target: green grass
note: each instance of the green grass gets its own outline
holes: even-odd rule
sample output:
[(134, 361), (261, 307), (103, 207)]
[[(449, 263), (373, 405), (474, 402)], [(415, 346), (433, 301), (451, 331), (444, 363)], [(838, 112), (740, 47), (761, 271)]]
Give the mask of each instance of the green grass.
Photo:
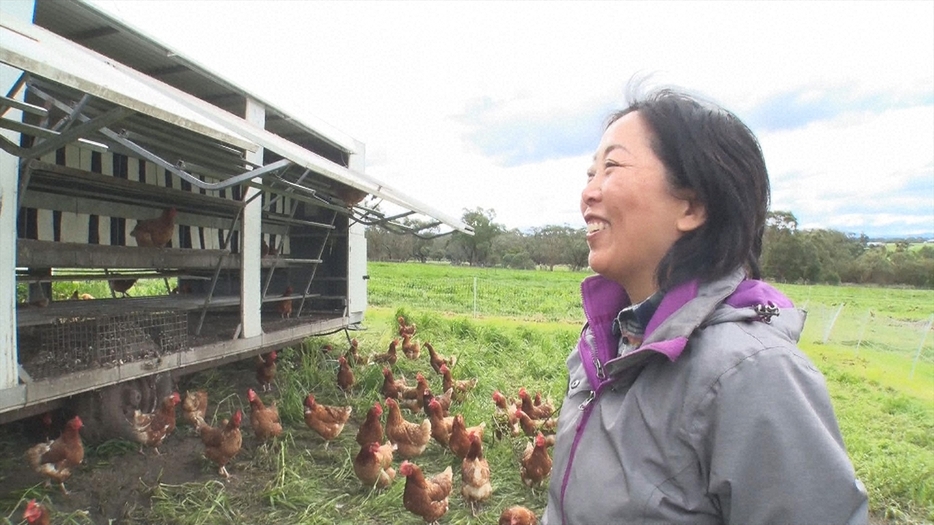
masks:
[(907, 387), (888, 380), (884, 370), (885, 362), (869, 351), (856, 359), (849, 349), (803, 345), (825, 375), (847, 449), (859, 476), (869, 491), (871, 509), (875, 515), (885, 516), (893, 520), (917, 523), (934, 521), (934, 383), (929, 372), (924, 386), (920, 381)]
[[(924, 332), (934, 311), (934, 290), (849, 286), (776, 284), (798, 305), (809, 309), (809, 319), (800, 344), (826, 375), (845, 441), (857, 472), (870, 492), (872, 513), (893, 522), (934, 522), (934, 444), (928, 436), (934, 436), (934, 334)], [(509, 315), (523, 318), (528, 331), (559, 324), (527, 321), (560, 320), (575, 328), (575, 337), (581, 321), (579, 284), (587, 272), (499, 270), (415, 264), (369, 263), (371, 302), (474, 316), (473, 279), (477, 277), (477, 323), (494, 325), (499, 322), (494, 316)], [(548, 314), (533, 306), (530, 313), (515, 315), (510, 308), (501, 308), (497, 302), (522, 293), (524, 304), (543, 304)], [(436, 291), (442, 281), (448, 290), (459, 282), (458, 291), (440, 294)], [(824, 345), (828, 325), (839, 308), (840, 312)], [(496, 300), (484, 302), (483, 290), (493, 290)], [(563, 367), (554, 373), (564, 374)]]
[(580, 282), (589, 273), (564, 271), (532, 271), (411, 263), (407, 264), (370, 262), (368, 266), (369, 276), (368, 288), (371, 306), (392, 308), (403, 306), (451, 313), (513, 317), (531, 321), (561, 321), (576, 322), (581, 316)]
[[(87, 293), (98, 299), (111, 298), (111, 292), (107, 280), (88, 280), (84, 281), (57, 281), (52, 283), (52, 299), (56, 301), (68, 300), (76, 290), (80, 294)], [(168, 278), (168, 290), (164, 279), (139, 279), (127, 293), (134, 297), (167, 295), (169, 291), (177, 285), (177, 278)], [(17, 286), (17, 302), (25, 302), (28, 291), (28, 285), (20, 282)], [(122, 293), (116, 296), (121, 297)]]
[[(800, 345), (825, 375), (846, 445), (860, 479), (868, 486), (872, 514), (884, 523), (934, 523), (934, 366), (928, 348), (934, 341), (930, 333), (917, 366), (912, 363), (922, 335), (913, 328), (933, 315), (934, 291), (853, 287), (778, 285), (781, 290), (812, 313)], [(347, 339), (341, 334), (307, 340), (302, 346), (281, 351), (276, 394), (286, 432), (271, 448), (245, 451), (230, 464), (236, 480), (226, 484), (214, 480), (176, 485), (156, 484), (148, 488), (152, 507), (136, 507), (130, 514), (130, 523), (206, 524), (239, 522), (323, 524), (338, 523), (397, 525), (421, 522), (401, 508), (403, 477), (381, 493), (362, 486), (352, 473), (356, 426), (378, 395), (382, 377), (378, 366), (357, 369), (357, 387), (348, 401), (335, 385), (336, 358), (319, 352), (326, 342), (339, 351), (347, 348)], [(396, 333), (396, 316), (401, 314), (418, 325), (417, 339), (431, 342), (440, 353), (458, 355), (454, 377), (481, 377), (478, 387), (454, 412), (463, 413), (469, 425), (492, 420), (492, 393), (496, 388), (514, 397), (520, 385), (560, 402), (566, 385), (565, 358), (579, 335), (581, 320), (579, 284), (587, 272), (506, 270), (419, 264), (369, 263), (369, 301), (364, 330), (356, 333), (363, 354), (383, 353)], [(529, 491), (519, 480), (517, 455), (527, 441), (524, 437), (495, 442), (487, 435), (484, 449), (493, 471), (494, 496), (477, 518), (472, 518), (459, 496), (459, 462), (433, 442), (417, 463), (430, 474), (452, 464), (455, 468), (455, 488), (444, 524), (493, 524), (505, 506), (523, 504), (540, 513), (545, 504), (545, 490)], [(309, 391), (322, 403), (354, 405), (353, 422), (325, 452), (321, 438), (303, 426), (302, 401)], [(247, 404), (221, 370), (198, 373), (193, 379), (212, 394), (207, 418), (216, 420)], [(395, 372), (410, 379), (421, 370), (437, 391), (441, 379), (429, 369), (426, 356), (412, 362), (400, 356)], [(878, 344), (869, 344), (868, 329), (859, 337), (871, 309), (875, 319), (886, 318), (895, 329), (881, 334)], [(846, 303), (827, 344), (823, 344), (822, 309), (832, 311)], [(125, 445), (114, 441), (93, 451), (103, 459), (119, 453)], [(474, 315), (474, 277), (477, 281), (477, 311)], [(865, 339), (857, 351), (855, 341)]]
[[(404, 478), (400, 476), (386, 491), (375, 491), (361, 485), (353, 473), (352, 460), (359, 449), (354, 440), (357, 426), (379, 394), (383, 379), (380, 366), (362, 366), (355, 369), (357, 384), (348, 400), (335, 384), (336, 357), (319, 351), (328, 342), (339, 352), (348, 346), (343, 334), (306, 340), (301, 347), (284, 349), (279, 354), (276, 397), (286, 431), (274, 446), (238, 456), (232, 463), (232, 474), (249, 479), (250, 487), (214, 482), (151, 486), (152, 508), (136, 508), (132, 514), (132, 523), (218, 524), (236, 522), (254, 523), (349, 524), (408, 524), (420, 521), (401, 507)], [(520, 385), (560, 402), (566, 381), (563, 363), (569, 348), (575, 343), (580, 327), (569, 324), (527, 324), (509, 319), (475, 320), (417, 311), (370, 308), (366, 316), (366, 331), (353, 334), (360, 342), (361, 354), (383, 353), (396, 333), (398, 314), (418, 324), (417, 340), (430, 341), (439, 352), (458, 356), (454, 378), (481, 377), (480, 382), (463, 403), (452, 407), (452, 412), (463, 414), (469, 426), (487, 422), (484, 450), (493, 472), (494, 495), (475, 519), (460, 497), (460, 460), (432, 441), (424, 454), (413, 461), (428, 474), (439, 472), (449, 465), (455, 468), (455, 486), (443, 524), (495, 524), (504, 507), (521, 503), (541, 513), (546, 501), (546, 489), (529, 490), (520, 481), (518, 455), (530, 439), (523, 437), (495, 441), (492, 437), (493, 391), (497, 389), (514, 398)], [(302, 403), (308, 392), (314, 392), (318, 403), (353, 405), (352, 425), (324, 450), (323, 440), (304, 426)], [(416, 361), (400, 357), (393, 372), (412, 380), (418, 371), (426, 375), (434, 392), (439, 391), (441, 378), (430, 369), (425, 353)], [(217, 380), (213, 371), (198, 376), (198, 384), (210, 385), (212, 401), (232, 387)], [(402, 411), (409, 421), (421, 418)]]
[(804, 307), (815, 304), (835, 306), (845, 304), (847, 310), (857, 311), (861, 314), (867, 314), (870, 310), (876, 315), (888, 316), (899, 319), (912, 320), (927, 320), (934, 312), (934, 290), (903, 288), (890, 288), (870, 286), (842, 285), (838, 286), (826, 285), (809, 285), (780, 284), (776, 286), (794, 300), (797, 305)]

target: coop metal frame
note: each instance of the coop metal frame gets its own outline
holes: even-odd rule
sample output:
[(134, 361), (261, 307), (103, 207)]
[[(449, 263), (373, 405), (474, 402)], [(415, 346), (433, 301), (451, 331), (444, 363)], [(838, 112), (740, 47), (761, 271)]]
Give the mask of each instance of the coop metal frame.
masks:
[[(17, 312), (9, 303), (0, 304), (0, 422), (24, 416), (49, 408), (69, 396), (161, 372), (190, 372), (239, 359), (248, 354), (287, 346), (312, 335), (333, 332), (361, 322), (365, 305), (365, 279), (357, 285), (364, 287), (363, 304), (345, 308), (343, 316), (314, 320), (265, 334), (250, 316), (266, 300), (269, 284), (258, 279), (262, 267), (276, 269), (278, 260), (267, 263), (252, 255), (259, 254), (258, 234), (263, 213), (257, 197), (263, 192), (288, 193), (293, 200), (309, 203), (349, 218), (349, 234), (363, 243), (362, 226), (376, 224), (422, 236), (435, 236), (402, 224), (398, 220), (415, 213), (435, 219), (428, 228), (444, 225), (454, 231), (473, 233), (470, 227), (457, 218), (419, 202), (364, 173), (364, 145), (321, 122), (310, 122), (282, 111), (96, 7), (83, 1), (37, 0), (36, 9), (43, 10), (48, 28), (4, 16), (0, 23), (0, 62), (22, 72), (5, 96), (0, 96), (0, 128), (13, 132), (19, 140), (0, 137), (0, 157), (16, 156), (16, 174), (3, 169), (0, 191), (0, 235), (4, 248), (15, 247), (12, 257), (0, 258), (0, 290), (15, 289), (17, 252), (27, 251), (40, 258), (48, 247), (16, 239), (16, 228), (10, 212), (30, 204), (30, 188), (38, 174), (51, 169), (32, 159), (73, 142), (92, 150), (109, 151), (151, 161), (195, 187), (214, 190), (236, 186), (244, 187), (244, 200), (229, 210), (228, 233), (239, 221), (242, 247), (239, 268), (244, 286), (240, 295), (241, 321), (233, 339), (83, 370), (53, 378), (32, 378), (18, 365), (16, 348)], [(99, 53), (55, 33), (67, 34), (68, 24), (91, 23), (120, 38), (121, 46), (140, 50), (140, 65)], [(408, 211), (388, 216), (371, 205), (349, 203), (305, 180), (310, 173), (394, 204)], [(143, 264), (127, 267), (171, 267), (172, 257), (192, 256), (169, 249), (138, 248), (134, 253)], [(172, 69), (163, 63), (152, 66), (154, 60), (168, 61), (195, 78), (188, 91), (160, 82), (159, 73)], [(58, 247), (76, 259), (109, 262), (108, 247)], [(232, 263), (229, 251), (199, 254), (215, 262), (215, 277), (201, 311), (206, 313), (212, 302), (217, 271)], [(287, 232), (293, 223), (322, 228), (326, 239), (335, 223), (312, 224), (294, 218), (294, 210), (276, 219)], [(242, 117), (213, 103), (226, 97), (244, 101)], [(80, 319), (82, 304), (57, 305), (64, 317)], [(326, 144), (331, 159), (299, 144)], [(315, 271), (298, 297), (301, 315)], [(146, 203), (128, 196), (120, 206), (130, 209)], [(43, 106), (23, 101), (23, 89), (42, 101)], [(40, 118), (39, 125), (24, 123), (16, 112)], [(5, 205), (11, 188), (16, 189), (16, 207)], [(198, 175), (221, 179), (215, 183), (205, 183)], [(275, 160), (263, 162), (266, 151), (274, 154)], [(52, 122), (52, 109), (65, 115)], [(207, 88), (217, 91), (211, 96), (196, 91)], [(151, 75), (138, 71), (148, 64)], [(69, 177), (66, 169), (53, 176)]]

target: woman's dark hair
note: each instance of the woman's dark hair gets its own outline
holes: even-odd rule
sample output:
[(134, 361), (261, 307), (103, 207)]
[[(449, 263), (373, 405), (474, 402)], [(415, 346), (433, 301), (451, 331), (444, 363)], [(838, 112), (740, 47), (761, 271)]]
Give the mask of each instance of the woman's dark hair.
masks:
[(751, 278), (760, 278), (759, 260), (770, 193), (769, 180), (761, 147), (751, 130), (732, 113), (714, 105), (702, 102), (692, 96), (664, 88), (634, 100), (629, 107), (610, 116), (607, 126), (629, 113), (638, 112), (653, 134), (650, 143), (653, 151), (666, 168), (668, 181), (677, 194), (681, 190), (690, 190), (696, 200), (705, 205), (707, 217), (704, 225), (679, 237), (660, 262), (655, 275), (660, 289), (667, 290), (685, 281), (696, 278), (707, 281), (723, 277), (739, 267), (744, 267)]

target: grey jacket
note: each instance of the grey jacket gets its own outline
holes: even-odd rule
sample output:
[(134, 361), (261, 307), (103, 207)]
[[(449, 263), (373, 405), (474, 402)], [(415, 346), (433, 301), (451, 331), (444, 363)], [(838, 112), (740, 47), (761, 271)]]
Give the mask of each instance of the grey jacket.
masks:
[(573, 524), (687, 523), (694, 524), (855, 524), (868, 522), (868, 498), (846, 453), (823, 377), (796, 345), (805, 317), (779, 292), (761, 281), (745, 280), (742, 270), (725, 279), (700, 286), (695, 280), (668, 291), (648, 325), (643, 346), (618, 358), (618, 344), (611, 331), (612, 320), (628, 300), (621, 286), (596, 275), (581, 284), (587, 322), (577, 348), (568, 358), (569, 386), (560, 414), (544, 525)]

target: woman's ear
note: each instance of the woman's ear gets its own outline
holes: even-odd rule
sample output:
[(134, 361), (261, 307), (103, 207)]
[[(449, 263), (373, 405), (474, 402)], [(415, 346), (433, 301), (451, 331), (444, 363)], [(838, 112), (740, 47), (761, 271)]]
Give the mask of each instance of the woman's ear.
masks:
[(695, 193), (692, 191), (681, 197), (684, 205), (682, 212), (676, 222), (676, 226), (680, 232), (685, 233), (695, 230), (700, 227), (706, 222), (707, 218), (706, 206), (697, 198)]

